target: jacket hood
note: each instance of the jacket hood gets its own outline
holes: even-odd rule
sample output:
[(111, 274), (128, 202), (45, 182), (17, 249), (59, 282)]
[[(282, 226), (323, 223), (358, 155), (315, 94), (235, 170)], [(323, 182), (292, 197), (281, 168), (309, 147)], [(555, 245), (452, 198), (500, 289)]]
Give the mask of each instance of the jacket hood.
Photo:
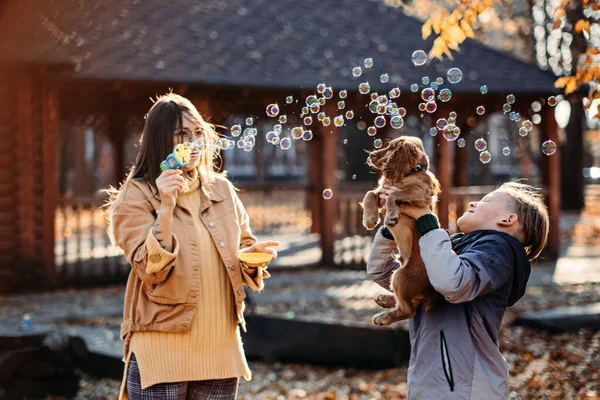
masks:
[(480, 230), (465, 234), (460, 233), (452, 236), (451, 240), (453, 249), (456, 253), (460, 253), (462, 249), (475, 242), (484, 238), (489, 241), (491, 234), (504, 243), (506, 248), (510, 248), (512, 252), (514, 269), (512, 279), (512, 285), (507, 304), (509, 306), (514, 305), (518, 300), (524, 296), (529, 278), (531, 273), (531, 265), (527, 255), (523, 246), (516, 238), (506, 233), (493, 230)]

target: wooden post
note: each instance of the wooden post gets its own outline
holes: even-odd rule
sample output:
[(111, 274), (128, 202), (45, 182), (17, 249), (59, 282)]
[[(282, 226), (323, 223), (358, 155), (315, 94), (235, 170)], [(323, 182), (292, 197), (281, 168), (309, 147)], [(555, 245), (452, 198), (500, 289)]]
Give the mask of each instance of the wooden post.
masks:
[(14, 168), (17, 179), (17, 190), (15, 194), (17, 199), (17, 221), (18, 249), (18, 257), (19, 267), (23, 269), (23, 282), (35, 275), (33, 261), (34, 257), (32, 253), (35, 243), (35, 231), (34, 216), (35, 212), (34, 201), (34, 177), (30, 169), (34, 164), (33, 129), (32, 125), (33, 117), (32, 103), (33, 85), (31, 71), (24, 70), (18, 73), (17, 78), (18, 83), (16, 92), (17, 112), (15, 125), (17, 129), (15, 152), (17, 157)]
[[(335, 230), (336, 216), (337, 208), (336, 191), (337, 187), (335, 173), (337, 169), (337, 160), (336, 153), (338, 130), (333, 123), (328, 127), (320, 127), (321, 143), (320, 151), (321, 165), (321, 182), (322, 186), (320, 192), (326, 189), (331, 189), (333, 192), (333, 197), (328, 200), (320, 196), (321, 210), (321, 235), (322, 263), (328, 266), (332, 266), (334, 262)], [(335, 115), (335, 109), (326, 109), (328, 115)]]
[(442, 191), (439, 197), (437, 211), (438, 209), (438, 216), (441, 227), (446, 228), (448, 227), (448, 216), (450, 200), (450, 196), (452, 188), (452, 174), (451, 167), (450, 146), (455, 144), (451, 144), (446, 140), (440, 132), (436, 137), (434, 150), (435, 168), (435, 173), (442, 187)]
[(55, 87), (50, 86), (46, 83), (44, 86), (42, 103), (43, 111), (43, 127), (42, 131), (43, 137), (43, 200), (43, 252), (42, 256), (43, 262), (43, 275), (49, 284), (52, 285), (56, 282), (55, 267), (55, 218), (58, 201), (58, 184), (57, 180), (58, 162), (57, 158), (58, 154), (58, 137), (59, 121), (60, 99), (58, 91)]
[(322, 194), (321, 196), (322, 188), (321, 177), (323, 168), (321, 164), (322, 158), (321, 148), (323, 131), (326, 127), (321, 127), (321, 132), (315, 135), (312, 141), (308, 143), (308, 186), (307, 207), (311, 212), (312, 222), (311, 229), (311, 233), (322, 234), (322, 217), (321, 210)]
[[(542, 155), (544, 157), (543, 166), (543, 184), (547, 191), (547, 202), (550, 219), (550, 232), (547, 250), (548, 257), (552, 259), (557, 259), (560, 251), (560, 220), (561, 206), (560, 202), (561, 196), (560, 189), (561, 185), (560, 180), (560, 152), (557, 152), (550, 156)], [(550, 107), (546, 107), (545, 123), (542, 127), (542, 141), (551, 140), (558, 146), (558, 127), (554, 115), (554, 108)], [(576, 172), (581, 174), (581, 171)]]

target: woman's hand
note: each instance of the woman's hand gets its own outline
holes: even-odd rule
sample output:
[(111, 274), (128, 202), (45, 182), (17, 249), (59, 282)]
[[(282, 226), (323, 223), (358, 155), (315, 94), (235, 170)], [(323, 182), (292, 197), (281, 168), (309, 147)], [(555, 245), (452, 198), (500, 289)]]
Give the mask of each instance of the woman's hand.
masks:
[(161, 173), (159, 177), (156, 179), (156, 183), (161, 199), (161, 205), (169, 208), (173, 208), (175, 207), (178, 194), (184, 189), (184, 179), (182, 175), (182, 171), (179, 169), (167, 169)]
[[(431, 208), (427, 207), (421, 207), (410, 205), (402, 205), (400, 209), (401, 212), (416, 220), (422, 216), (428, 214), (432, 214)], [(386, 201), (389, 195), (394, 191), (401, 190), (396, 187), (391, 185), (385, 184), (380, 190), (380, 204), (382, 207), (385, 206)]]
[[(280, 243), (276, 241), (268, 241), (266, 242), (258, 242), (249, 247), (240, 250), (237, 254), (246, 253), (266, 253), (273, 255), (272, 261), (277, 258), (277, 251), (271, 247), (276, 247), (280, 245)], [(245, 263), (248, 265), (254, 267), (264, 267), (268, 265), (268, 263), (253, 264)]]

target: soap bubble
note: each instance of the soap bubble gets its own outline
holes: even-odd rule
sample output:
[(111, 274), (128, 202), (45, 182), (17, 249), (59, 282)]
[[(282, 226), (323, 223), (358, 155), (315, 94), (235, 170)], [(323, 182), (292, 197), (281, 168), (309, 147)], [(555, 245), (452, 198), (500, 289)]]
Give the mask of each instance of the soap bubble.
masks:
[(394, 115), (396, 116), (391, 117), (390, 122), (390, 126), (394, 129), (401, 129), (404, 124), (404, 120), (398, 115)]
[(413, 92), (417, 92), (419, 88), (419, 85), (415, 83), (414, 83), (410, 86), (410, 90)]
[(343, 143), (345, 146), (348, 142), (348, 140), (347, 139), (343, 139)]
[(325, 189), (322, 194), (323, 198), (328, 200), (332, 198), (333, 194), (332, 190), (328, 188), (329, 189)]
[(230, 130), (231, 136), (236, 137), (238, 137), (241, 133), (241, 126), (238, 124), (234, 124), (236, 125), (231, 126)]
[(555, 153), (557, 149), (557, 145), (551, 140), (547, 140), (549, 141), (545, 141), (542, 145), (542, 151), (544, 154), (549, 156)]
[(382, 128), (386, 125), (386, 121), (385, 117), (380, 115), (381, 116), (377, 116), (374, 121), (374, 125), (378, 128)]
[(451, 93), (450, 89), (444, 88), (439, 92), (438, 97), (442, 102), (447, 102), (451, 99), (452, 95), (452, 91)]
[(513, 104), (516, 100), (516, 97), (512, 94), (508, 94), (506, 98), (506, 102), (509, 104)]
[(273, 128), (273, 129), (277, 134), (281, 133), (282, 129), (282, 125), (278, 124), (275, 124)]
[(437, 90), (439, 86), (437, 83), (438, 82), (432, 82), (430, 85), (430, 86), (433, 90)]
[(377, 92), (373, 92), (372, 94), (371, 92), (370, 99), (373, 100), (377, 100), (379, 95), (378, 94)]
[(313, 95), (310, 95), (306, 97), (305, 101), (306, 105), (310, 107), (314, 105), (318, 105), (318, 100), (317, 96)]
[(433, 89), (429, 88), (424, 88), (421, 93), (421, 97), (423, 101), (429, 101), (435, 98), (435, 92)]
[(378, 103), (376, 112), (381, 115), (386, 114), (387, 105), (380, 104)]
[(436, 82), (438, 85), (442, 85), (444, 83), (444, 79), (442, 77), (438, 77), (436, 78)]
[(254, 121), (252, 117), (247, 117), (249, 118), (246, 118), (245, 123), (248, 127), (249, 126), (253, 125)]
[(326, 99), (323, 97), (322, 97), (318, 99), (318, 105), (321, 106), (325, 105), (326, 103)]
[(417, 50), (412, 53), (412, 61), (415, 66), (420, 66), (425, 64), (427, 60), (427, 54), (422, 50)]
[(540, 124), (542, 120), (541, 116), (538, 114), (534, 114), (531, 119), (534, 124)]
[(349, 110), (345, 113), (346, 119), (353, 119), (354, 117), (354, 112), (351, 110)]
[(380, 149), (382, 147), (383, 143), (383, 142), (380, 138), (374, 140), (373, 145), (375, 149)]
[(526, 120), (522, 123), (522, 127), (526, 129), (527, 131), (531, 131), (533, 128), (533, 124), (530, 120)]
[(379, 96), (378, 95), (377, 102), (380, 104), (386, 105), (387, 104), (389, 100), (388, 100), (387, 96), (383, 95)]
[(303, 119), (303, 124), (309, 126), (307, 125), (311, 125), (313, 121), (311, 116), (308, 116)]
[(524, 137), (528, 135), (529, 131), (524, 127), (520, 127), (518, 131), (519, 135), (522, 137)]
[(421, 111), (425, 111), (426, 107), (426, 104), (423, 102), (418, 105), (418, 109)]
[(389, 80), (389, 75), (386, 73), (380, 75), (380, 82), (383, 83), (387, 83)]
[(339, 115), (334, 118), (334, 125), (340, 127), (344, 125), (344, 120), (343, 116)]
[(379, 104), (377, 101), (378, 100), (372, 100), (369, 104), (369, 110), (373, 113), (377, 113), (378, 108)]
[(323, 126), (327, 127), (328, 126), (331, 124), (331, 120), (330, 117), (326, 116), (323, 120), (322, 122)]
[(406, 109), (404, 107), (400, 107), (399, 109), (398, 107), (398, 115), (399, 115), (404, 118), (406, 114)]
[(343, 101), (338, 101), (337, 106), (338, 109), (340, 110), (345, 108), (345, 102)]
[(299, 139), (302, 137), (304, 130), (302, 127), (298, 126), (296, 127), (295, 127), (291, 130), (291, 134), (294, 139)]
[(317, 92), (321, 94), (322, 94), (326, 87), (327, 87), (325, 83), (321, 83), (317, 85)]
[(482, 85), (480, 88), (480, 93), (483, 94), (487, 94), (488, 92), (488, 87), (486, 85)]
[(353, 174), (352, 177), (353, 180), (357, 179), (356, 178), (356, 174)]
[(391, 89), (388, 94), (391, 99), (395, 99), (399, 97), (401, 95), (401, 91), (398, 87), (394, 87), (396, 88)]
[(343, 90), (340, 90), (338, 96), (339, 94), (339, 98), (343, 99), (347, 97), (347, 92), (344, 88)]
[(463, 138), (459, 138), (457, 141), (457, 146), (461, 148), (465, 147), (466, 145), (466, 140)]
[(474, 145), (477, 150), (481, 152), (487, 149), (487, 143), (484, 139), (480, 138), (475, 141)]
[(237, 146), (239, 149), (243, 149), (245, 145), (245, 141), (244, 139), (240, 139), (239, 141), (238, 139)]
[(313, 134), (311, 130), (306, 130), (303, 132), (302, 139), (305, 141), (309, 141), (313, 138)]
[(454, 117), (448, 117), (447, 120), (448, 124), (455, 124), (456, 122), (456, 118)]
[(447, 79), (450, 83), (454, 84), (459, 83), (462, 79), (463, 75), (462, 71), (458, 68), (451, 68), (447, 73)]
[(291, 147), (291, 140), (288, 138), (283, 138), (282, 140), (281, 138), (279, 145), (281, 149), (286, 150), (290, 149)]
[(422, 84), (424, 85), (428, 85), (430, 82), (430, 80), (428, 76), (424, 76), (423, 78), (422, 76)]
[(367, 133), (369, 136), (373, 136), (376, 135), (377, 131), (377, 128), (374, 126), (369, 126), (367, 129)]
[(438, 129), (435, 127), (433, 127), (429, 129), (429, 134), (433, 137), (437, 135), (438, 133)]
[(352, 69), (352, 73), (354, 77), (358, 77), (362, 75), (362, 68), (360, 67), (355, 67)]
[(370, 91), (370, 86), (368, 82), (364, 82), (359, 85), (359, 92), (362, 94), (368, 94)]
[(550, 96), (548, 99), (548, 105), (552, 107), (556, 106), (558, 102), (555, 96)]
[(442, 118), (441, 118), (436, 121), (436, 125), (437, 129), (442, 130), (443, 130), (448, 123), (446, 119)]
[(434, 101), (430, 101), (426, 103), (426, 110), (428, 113), (432, 113), (436, 111), (437, 109), (437, 105)]
[(278, 119), (279, 123), (283, 124), (287, 122), (287, 116), (283, 114), (281, 115), (280, 115)]
[(306, 106), (301, 109), (303, 110), (301, 110), (303, 115), (305, 115), (309, 113), (309, 108)]
[(373, 65), (373, 59), (371, 58), (365, 58), (364, 63), (365, 68), (371, 68)]
[[(322, 93), (324, 98), (326, 99), (330, 99), (332, 98), (334, 93), (332, 88), (330, 87), (326, 87)], [(322, 105), (326, 102), (324, 100)]]
[(491, 160), (491, 155), (488, 151), (484, 151), (480, 153), (479, 158), (482, 163), (486, 164), (490, 162)]
[(442, 132), (443, 137), (448, 141), (453, 141), (457, 140), (461, 132), (460, 128), (453, 124), (450, 124), (446, 125)]
[(511, 108), (512, 108), (510, 104), (508, 103), (504, 103), (502, 107), (503, 111), (506, 113), (510, 112)]
[(287, 96), (286, 99), (286, 103), (288, 104), (292, 104), (293, 100), (293, 96)]
[(510, 155), (511, 151), (509, 147), (504, 147), (502, 151), (505, 156), (506, 156)]
[(451, 118), (455, 118), (453, 119), (457, 118), (457, 113), (455, 111), (451, 111), (449, 114), (450, 119)]
[(476, 110), (476, 113), (479, 115), (483, 115), (485, 112), (485, 108), (482, 106), (478, 106)]
[(266, 114), (270, 117), (274, 117), (278, 115), (279, 113), (279, 108), (277, 104), (275, 103), (271, 104), (269, 104), (266, 108)]
[(325, 119), (326, 115), (324, 112), (319, 112), (317, 116), (318, 120), (322, 122)]
[(319, 112), (320, 111), (320, 107), (319, 104), (315, 104), (311, 106), (310, 105), (309, 109), (311, 113), (315, 114)]
[(279, 136), (278, 135), (276, 132), (272, 131), (271, 131), (267, 133), (265, 137), (266, 137), (267, 142), (272, 143), (275, 138)]
[(541, 111), (542, 107), (541, 103), (538, 101), (534, 101), (531, 105), (532, 110), (537, 113), (537, 112)]

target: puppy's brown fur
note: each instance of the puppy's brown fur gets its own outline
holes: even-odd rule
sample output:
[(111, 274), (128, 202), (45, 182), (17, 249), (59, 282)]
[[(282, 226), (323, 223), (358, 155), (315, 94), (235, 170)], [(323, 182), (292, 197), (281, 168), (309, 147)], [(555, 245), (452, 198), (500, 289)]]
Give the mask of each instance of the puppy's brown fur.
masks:
[[(429, 171), (429, 161), (421, 140), (415, 137), (402, 136), (391, 141), (386, 147), (371, 153), (367, 163), (371, 166), (383, 172), (377, 188), (367, 193), (363, 200), (363, 226), (372, 231), (380, 221), (379, 214), (380, 205), (379, 190), (386, 183), (397, 187), (401, 190), (392, 192), (388, 197), (385, 204), (386, 213), (384, 222), (393, 234), (399, 250), (401, 266), (394, 273), (391, 280), (391, 288), (396, 295), (380, 295), (375, 298), (376, 303), (383, 307), (394, 309), (379, 313), (373, 317), (373, 322), (378, 325), (388, 325), (395, 322), (413, 317), (419, 304), (426, 301), (426, 312), (434, 308), (436, 293), (428, 279), (418, 246), (419, 234), (414, 219), (402, 213), (402, 205), (411, 205), (433, 208), (438, 195), (441, 191), (439, 183), (435, 176)], [(414, 169), (419, 165), (423, 166), (427, 169), (416, 173)]]

